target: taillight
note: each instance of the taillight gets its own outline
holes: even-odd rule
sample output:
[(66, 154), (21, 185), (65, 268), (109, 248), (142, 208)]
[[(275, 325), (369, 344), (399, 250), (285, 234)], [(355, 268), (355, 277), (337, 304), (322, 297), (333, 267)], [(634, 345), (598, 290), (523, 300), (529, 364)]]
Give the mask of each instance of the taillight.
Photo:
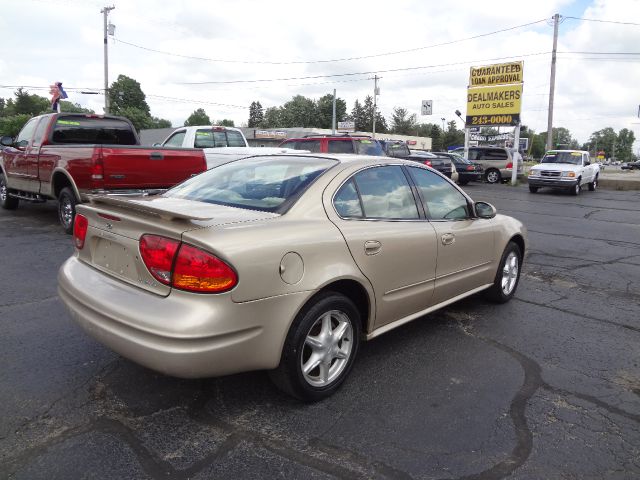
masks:
[(175, 255), (181, 242), (156, 235), (143, 235), (140, 239), (139, 247), (143, 261), (154, 278), (165, 285), (171, 285), (171, 272)]
[(85, 242), (87, 232), (88, 228), (88, 219), (81, 214), (76, 214), (74, 221), (74, 227), (73, 234), (74, 246), (79, 250), (83, 249)]
[(201, 293), (219, 293), (227, 291), (234, 287), (238, 280), (235, 271), (228, 265), (216, 256), (191, 245), (183, 244), (176, 240), (154, 235), (143, 235), (140, 239), (140, 250), (143, 261), (154, 278), (166, 285), (183, 290)]
[(432, 167), (432, 163), (431, 160), (424, 160), (424, 165), (431, 167)]
[(513, 168), (513, 164), (514, 163), (510, 162), (506, 165), (506, 169), (511, 169)]
[(104, 187), (104, 166), (100, 148), (96, 148), (92, 157), (91, 176), (92, 186), (95, 190)]
[(173, 286), (177, 288), (189, 291), (198, 292), (218, 293), (226, 291), (234, 287), (237, 283), (237, 275), (228, 265), (217, 257), (209, 253), (184, 243), (180, 248), (176, 261), (173, 277)]
[(475, 167), (471, 165), (468, 165), (466, 168), (467, 171), (475, 171)]

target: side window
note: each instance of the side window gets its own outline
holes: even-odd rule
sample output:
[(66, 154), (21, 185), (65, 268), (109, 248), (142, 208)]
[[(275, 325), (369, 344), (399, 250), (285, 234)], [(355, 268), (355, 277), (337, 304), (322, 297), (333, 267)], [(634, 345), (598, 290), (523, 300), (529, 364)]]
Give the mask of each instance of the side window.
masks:
[(469, 149), (468, 154), (468, 159), (472, 161), (481, 159), (480, 151), (479, 151), (475, 149)]
[(15, 140), (16, 145), (20, 147), (26, 147), (30, 142), (39, 119), (37, 118), (33, 118), (25, 125), (19, 133), (17, 138)]
[(328, 153), (354, 153), (353, 141), (349, 140), (328, 140)]
[(426, 204), (425, 207), (431, 220), (456, 220), (469, 218), (469, 207), (466, 197), (461, 193), (447, 181), (441, 177), (425, 169), (410, 167), (408, 168)]
[(334, 205), (338, 214), (339, 215), (344, 218), (359, 218), (363, 217), (362, 209), (356, 188), (355, 188), (353, 179), (343, 185), (334, 198)]
[(354, 180), (360, 194), (365, 217), (380, 219), (418, 219), (419, 215), (412, 191), (401, 167), (397, 166), (384, 166), (367, 169), (355, 175)]
[(228, 147), (245, 147), (246, 145), (243, 135), (239, 132), (232, 130), (227, 130)]
[(47, 128), (49, 124), (49, 117), (41, 118), (35, 131), (33, 146), (40, 146), (42, 143)]
[(502, 149), (490, 149), (485, 152), (485, 157), (483, 157), (487, 160), (508, 160), (508, 156), (506, 151)]
[(165, 142), (164, 146), (167, 147), (182, 147), (183, 141), (186, 134), (185, 130), (174, 134)]

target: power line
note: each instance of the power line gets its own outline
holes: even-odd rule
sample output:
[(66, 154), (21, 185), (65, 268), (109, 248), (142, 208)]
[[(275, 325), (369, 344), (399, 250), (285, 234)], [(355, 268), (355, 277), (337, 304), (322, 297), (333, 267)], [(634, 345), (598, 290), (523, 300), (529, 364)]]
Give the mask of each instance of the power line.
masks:
[(543, 55), (550, 53), (549, 51), (503, 57), (499, 57), (480, 60), (469, 60), (469, 61), (413, 67), (407, 67), (392, 69), (376, 70), (361, 72), (356, 72), (337, 74), (308, 76), (268, 79), (240, 80), (218, 81), (186, 82), (173, 82), (177, 85), (194, 85), (217, 84), (255, 83), (266, 82), (301, 80), (340, 77), (360, 75), (370, 75), (380, 73), (386, 73), (402, 71), (408, 71), (449, 66), (469, 64), (470, 63), (484, 62)]
[(581, 51), (559, 51), (556, 53), (569, 54), (578, 54), (599, 55), (640, 55), (640, 52), (601, 52)]
[(458, 43), (485, 37), (541, 23), (546, 21), (546, 19), (539, 20), (507, 28), (450, 41), (402, 50), (368, 55), (341, 58), (303, 61), (252, 61), (220, 59), (192, 56), (159, 50), (139, 45), (129, 42), (117, 39), (113, 39), (120, 43), (144, 50), (166, 55), (195, 60), (223, 63), (244, 64), (281, 65), (310, 64), (327, 63), (349, 61), (368, 59), (414, 52)]
[(625, 25), (640, 26), (640, 23), (628, 22), (615, 21), (609, 20), (594, 19), (581, 17), (566, 16), (562, 18), (584, 21), (596, 22), (601, 23), (605, 23)]

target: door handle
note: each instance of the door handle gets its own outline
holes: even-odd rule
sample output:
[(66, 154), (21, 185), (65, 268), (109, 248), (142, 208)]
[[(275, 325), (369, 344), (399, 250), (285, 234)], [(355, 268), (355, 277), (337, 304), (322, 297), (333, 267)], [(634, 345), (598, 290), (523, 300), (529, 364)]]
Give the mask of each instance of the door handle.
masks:
[(441, 236), (441, 240), (443, 245), (452, 245), (455, 241), (455, 235), (451, 233), (446, 233)]
[(380, 252), (381, 248), (381, 243), (378, 241), (373, 241), (369, 240), (371, 241), (366, 241), (364, 245), (365, 254), (368, 255), (374, 255)]
[(160, 152), (151, 152), (149, 156), (151, 160), (162, 160), (163, 158), (163, 154)]

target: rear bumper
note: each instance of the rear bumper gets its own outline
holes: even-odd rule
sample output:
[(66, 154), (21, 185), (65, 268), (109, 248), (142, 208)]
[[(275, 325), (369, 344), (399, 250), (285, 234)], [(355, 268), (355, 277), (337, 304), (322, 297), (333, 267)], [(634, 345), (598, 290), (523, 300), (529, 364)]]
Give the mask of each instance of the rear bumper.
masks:
[(107, 276), (71, 256), (61, 267), (58, 276), (58, 292), (73, 319), (91, 336), (121, 355), (149, 368), (173, 376), (187, 378), (210, 377), (246, 371), (275, 368), (279, 363), (282, 349), (291, 321), (308, 297), (309, 291), (235, 304), (230, 294), (212, 295), (192, 294), (175, 290), (165, 297), (150, 293)]
[(576, 185), (577, 179), (568, 179), (564, 180), (557, 178), (553, 179), (549, 179), (537, 177), (533, 178), (529, 176), (528, 181), (528, 185), (535, 187), (565, 188), (570, 188)]

